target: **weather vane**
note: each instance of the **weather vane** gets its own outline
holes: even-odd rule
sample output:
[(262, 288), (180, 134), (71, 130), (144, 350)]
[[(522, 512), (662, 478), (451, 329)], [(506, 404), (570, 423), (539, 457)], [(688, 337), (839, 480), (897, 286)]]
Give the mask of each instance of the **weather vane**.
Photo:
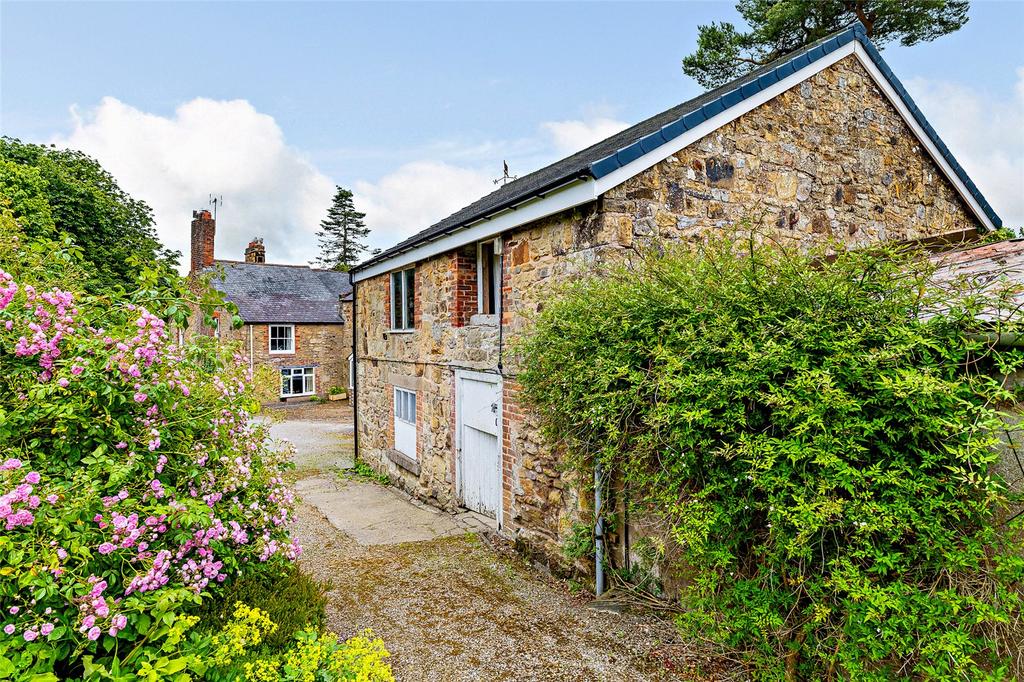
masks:
[(224, 204), (224, 200), (222, 195), (216, 196), (210, 193), (209, 198), (209, 204), (213, 206), (213, 217), (215, 221), (217, 217), (217, 211), (218, 207)]
[(493, 180), (494, 185), (500, 184), (504, 185), (518, 178), (518, 176), (510, 175), (509, 167), (507, 161), (503, 161), (503, 177)]

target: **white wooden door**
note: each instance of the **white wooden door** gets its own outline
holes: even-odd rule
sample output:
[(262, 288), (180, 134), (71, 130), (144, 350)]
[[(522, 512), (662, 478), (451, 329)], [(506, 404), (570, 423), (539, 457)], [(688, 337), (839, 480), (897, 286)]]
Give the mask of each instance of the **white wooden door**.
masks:
[(502, 494), (501, 440), (501, 380), (498, 376), (473, 372), (459, 372), (456, 376), (457, 385), (456, 398), (458, 438), (459, 446), (458, 471), (459, 493), (463, 503), (467, 508), (497, 519), (500, 514)]

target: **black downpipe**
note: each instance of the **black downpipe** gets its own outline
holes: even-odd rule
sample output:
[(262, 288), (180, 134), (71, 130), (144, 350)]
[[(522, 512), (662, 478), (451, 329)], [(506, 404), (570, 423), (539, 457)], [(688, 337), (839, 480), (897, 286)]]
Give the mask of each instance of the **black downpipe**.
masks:
[(356, 320), (357, 314), (357, 301), (356, 290), (357, 284), (353, 281), (352, 274), (349, 272), (350, 283), (352, 287), (352, 314), (351, 318), (352, 330), (352, 356), (353, 360), (351, 369), (352, 373), (351, 381), (352, 385), (352, 395), (350, 398), (353, 411), (353, 417), (354, 437), (353, 442), (354, 452), (353, 457), (354, 461), (359, 459), (359, 432), (357, 402), (358, 384), (357, 328)]
[(499, 329), (498, 348), (497, 369), (499, 376), (503, 376), (503, 330), (504, 302), (503, 298), (504, 282), (504, 264), (505, 242), (503, 235), (498, 235), (501, 242), (501, 251), (499, 255), (499, 291), (497, 292), (498, 310), (498, 323)]

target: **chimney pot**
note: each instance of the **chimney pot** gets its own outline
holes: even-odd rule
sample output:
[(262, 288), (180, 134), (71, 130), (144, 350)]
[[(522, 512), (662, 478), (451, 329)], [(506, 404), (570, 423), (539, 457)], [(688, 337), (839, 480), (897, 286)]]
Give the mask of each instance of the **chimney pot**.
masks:
[(254, 237), (249, 243), (244, 253), (246, 263), (265, 263), (266, 259), (265, 247), (262, 238), (258, 237)]

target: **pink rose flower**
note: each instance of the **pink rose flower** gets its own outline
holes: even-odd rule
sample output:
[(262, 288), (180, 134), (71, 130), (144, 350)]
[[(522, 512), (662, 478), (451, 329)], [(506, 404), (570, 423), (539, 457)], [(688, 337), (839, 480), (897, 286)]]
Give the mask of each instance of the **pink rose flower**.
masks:
[(116, 548), (112, 543), (108, 542), (104, 542), (96, 549), (100, 554), (105, 555), (112, 553)]
[(87, 634), (88, 640), (94, 641), (98, 639), (102, 633), (101, 629), (97, 626), (93, 626)]
[(68, 379), (66, 378), (60, 378), (57, 383), (60, 387), (64, 388), (68, 387), (70, 383)]
[(16, 628), (13, 624), (9, 624), (4, 627), (4, 632), (8, 635), (12, 635), (16, 632)]
[(30, 484), (37, 484), (41, 481), (41, 477), (39, 473), (33, 471), (26, 475), (24, 481)]
[(54, 625), (51, 623), (44, 623), (41, 627), (41, 635), (45, 636), (49, 635), (54, 629)]
[(26, 630), (23, 634), (24, 640), (30, 642), (34, 640), (38, 637), (38, 631), (34, 630)]

